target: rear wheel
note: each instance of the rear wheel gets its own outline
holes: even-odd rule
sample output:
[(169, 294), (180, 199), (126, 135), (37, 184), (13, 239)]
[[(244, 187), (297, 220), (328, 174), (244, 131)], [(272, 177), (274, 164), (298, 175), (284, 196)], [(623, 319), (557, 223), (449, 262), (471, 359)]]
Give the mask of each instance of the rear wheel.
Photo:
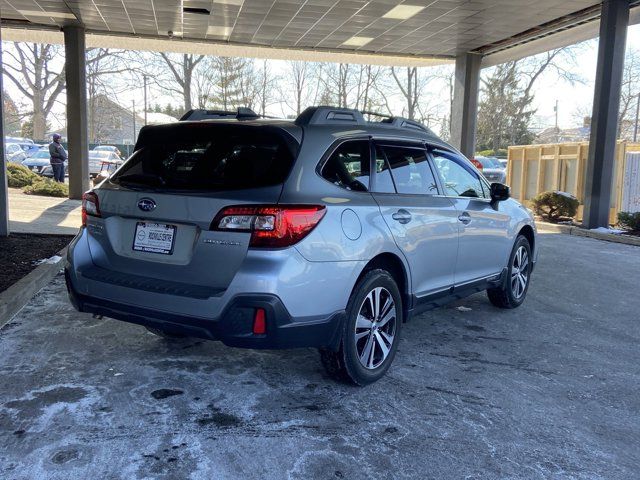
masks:
[(396, 283), (389, 273), (383, 270), (371, 270), (357, 284), (349, 300), (346, 312), (347, 316), (343, 326), (342, 338), (339, 351), (320, 350), (321, 360), (326, 370), (332, 377), (359, 385), (371, 384), (381, 378), (389, 368), (396, 353), (402, 322), (402, 307), (401, 296)]
[(488, 297), (492, 304), (500, 308), (511, 309), (520, 306), (524, 301), (529, 286), (532, 266), (531, 261), (531, 251), (529, 241), (523, 236), (519, 236), (514, 245), (509, 261), (506, 280), (500, 287), (488, 289), (487, 291)]

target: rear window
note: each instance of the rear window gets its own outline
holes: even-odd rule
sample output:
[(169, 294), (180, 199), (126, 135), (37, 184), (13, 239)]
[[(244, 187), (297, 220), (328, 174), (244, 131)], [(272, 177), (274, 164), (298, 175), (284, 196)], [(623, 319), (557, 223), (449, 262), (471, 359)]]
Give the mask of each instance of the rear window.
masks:
[(187, 124), (173, 129), (161, 129), (147, 134), (139, 140), (139, 147), (122, 168), (111, 180), (116, 183), (132, 187), (139, 186), (175, 190), (203, 190), (212, 191), (259, 188), (283, 183), (292, 167), (294, 159), (291, 147), (274, 129), (250, 128), (235, 126), (196, 126)]

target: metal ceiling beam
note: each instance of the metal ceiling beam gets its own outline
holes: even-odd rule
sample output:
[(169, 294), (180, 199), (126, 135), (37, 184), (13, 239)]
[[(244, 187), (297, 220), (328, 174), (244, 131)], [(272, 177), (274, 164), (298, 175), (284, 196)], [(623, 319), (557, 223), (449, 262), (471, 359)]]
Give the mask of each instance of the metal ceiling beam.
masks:
[(585, 176), (585, 197), (583, 215), (583, 223), (586, 228), (608, 227), (609, 223), (611, 196), (615, 163), (615, 155), (621, 87), (623, 73), (627, 28), (629, 16), (629, 2), (625, 0), (605, 0), (602, 5), (597, 66), (589, 148)]

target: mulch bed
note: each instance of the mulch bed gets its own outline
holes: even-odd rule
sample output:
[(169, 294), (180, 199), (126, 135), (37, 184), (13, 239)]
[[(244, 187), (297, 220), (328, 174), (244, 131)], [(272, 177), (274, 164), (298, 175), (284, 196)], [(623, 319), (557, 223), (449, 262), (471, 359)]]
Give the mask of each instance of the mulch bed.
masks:
[(57, 254), (62, 249), (72, 240), (73, 236), (65, 235), (53, 235), (13, 233), (8, 237), (0, 237), (0, 292), (5, 290), (17, 281), (26, 275), (36, 267), (39, 260), (46, 259)]

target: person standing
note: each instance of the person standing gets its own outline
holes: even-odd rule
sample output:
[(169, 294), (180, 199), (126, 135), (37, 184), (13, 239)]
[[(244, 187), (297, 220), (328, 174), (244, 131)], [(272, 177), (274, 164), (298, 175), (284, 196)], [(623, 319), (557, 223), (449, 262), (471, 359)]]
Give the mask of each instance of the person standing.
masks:
[(68, 157), (67, 153), (63, 146), (60, 144), (61, 136), (56, 133), (53, 136), (53, 141), (49, 144), (50, 160), (52, 168), (54, 181), (64, 183), (65, 175), (65, 166), (64, 164)]

